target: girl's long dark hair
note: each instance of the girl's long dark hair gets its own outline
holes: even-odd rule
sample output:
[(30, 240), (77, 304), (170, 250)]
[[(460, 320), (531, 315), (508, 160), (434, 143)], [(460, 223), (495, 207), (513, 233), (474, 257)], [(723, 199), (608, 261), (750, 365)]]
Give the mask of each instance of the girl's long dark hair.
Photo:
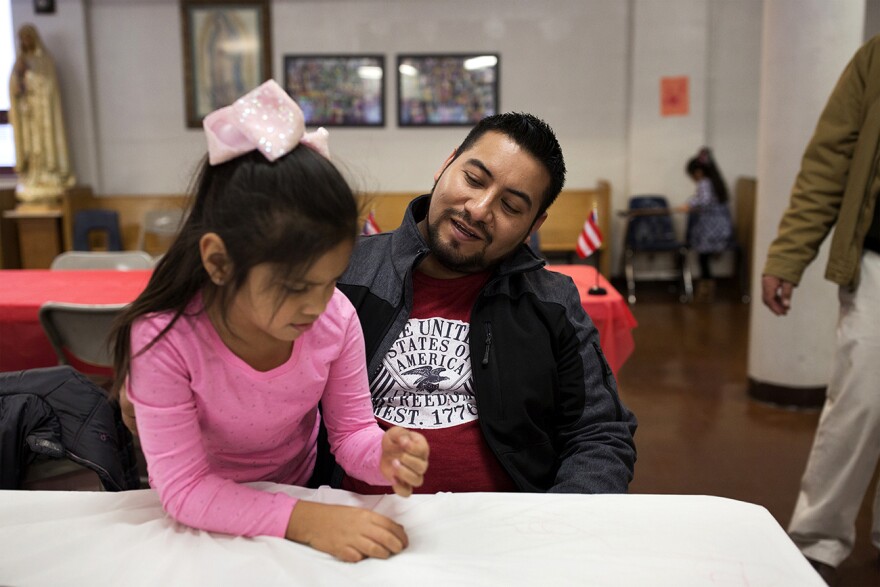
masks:
[(698, 155), (689, 160), (686, 166), (686, 171), (689, 176), (693, 176), (696, 170), (700, 170), (706, 178), (708, 178), (712, 184), (714, 192), (719, 202), (724, 203), (728, 201), (728, 191), (725, 182), (709, 148), (705, 147), (700, 150)]
[[(116, 398), (131, 368), (131, 326), (139, 318), (153, 312), (174, 312), (172, 321), (150, 344), (154, 343), (170, 329), (196, 294), (203, 291), (205, 308), (218, 300), (224, 312), (236, 291), (243, 285), (252, 267), (264, 263), (274, 264), (281, 276), (302, 275), (316, 259), (342, 242), (357, 237), (358, 207), (351, 189), (336, 167), (329, 160), (303, 144), (274, 162), (270, 162), (255, 151), (213, 167), (204, 158), (190, 190), (188, 215), (178, 235), (157, 265), (145, 290), (118, 317), (110, 337), (114, 355), (114, 382), (112, 393)], [(209, 231), (218, 234), (224, 242), (231, 267), (223, 287), (214, 285), (203, 266), (199, 246), (200, 238)]]

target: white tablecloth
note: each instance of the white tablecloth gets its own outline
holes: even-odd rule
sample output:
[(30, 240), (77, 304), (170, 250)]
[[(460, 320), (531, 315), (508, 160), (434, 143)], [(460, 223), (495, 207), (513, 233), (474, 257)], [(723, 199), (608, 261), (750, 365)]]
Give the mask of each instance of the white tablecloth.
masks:
[(343, 563), (313, 549), (278, 538), (239, 538), (194, 530), (174, 522), (163, 511), (154, 490), (115, 493), (28, 491), (0, 491), (0, 586), (138, 585), (153, 586), (315, 586), (374, 585), (378, 586), (589, 585), (675, 586), (823, 586), (822, 582), (771, 515), (763, 507), (717, 497), (660, 495), (441, 494), (403, 499), (396, 496), (361, 496), (327, 488), (316, 490), (270, 484), (254, 485), (322, 502), (365, 506), (403, 523), (410, 540), (410, 548), (388, 560), (368, 560), (355, 564)]

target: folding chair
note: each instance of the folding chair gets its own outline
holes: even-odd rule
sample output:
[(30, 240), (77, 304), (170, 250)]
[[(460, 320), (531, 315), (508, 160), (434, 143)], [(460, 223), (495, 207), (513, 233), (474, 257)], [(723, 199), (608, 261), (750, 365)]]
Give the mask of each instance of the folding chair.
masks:
[(648, 254), (669, 253), (675, 256), (681, 287), (680, 302), (689, 302), (693, 296), (693, 285), (688, 260), (688, 248), (676, 236), (668, 203), (665, 197), (656, 195), (633, 196), (629, 202), (625, 240), (624, 260), (627, 285), (627, 298), (629, 303), (635, 303), (635, 270), (633, 260), (637, 254)]
[(100, 269), (130, 270), (143, 269), (152, 269), (154, 265), (154, 259), (144, 251), (68, 251), (55, 257), (49, 268), (53, 270), (77, 270)]
[(150, 210), (145, 213), (139, 235), (138, 248), (145, 251), (155, 251), (159, 255), (164, 254), (173, 239), (179, 231), (185, 219), (186, 213), (181, 209), (166, 209), (162, 210)]
[[(113, 359), (112, 349), (108, 345), (108, 338), (113, 322), (127, 304), (80, 304), (51, 301), (47, 301), (40, 307), (39, 314), (40, 323), (52, 346), (61, 365), (73, 365), (80, 371), (98, 381), (112, 375)], [(139, 445), (135, 440), (135, 449), (141, 474), (141, 485), (147, 487), (146, 472)]]
[[(39, 312), (40, 323), (56, 354), (59, 365), (70, 365), (96, 382), (106, 378), (112, 371), (112, 352), (106, 343), (113, 321), (127, 304), (113, 304), (91, 305), (48, 301), (41, 306)], [(26, 488), (49, 488), (55, 485), (65, 488), (64, 483), (74, 475), (81, 475), (85, 468), (71, 460), (38, 458), (29, 468), (22, 486)]]
[(119, 217), (117, 211), (106, 209), (88, 209), (75, 212), (73, 223), (73, 249), (77, 251), (85, 251), (92, 250), (90, 243), (90, 235), (95, 232), (104, 233), (106, 241), (106, 251), (121, 251), (123, 247), (119, 223)]
[(80, 304), (51, 301), (47, 301), (40, 307), (39, 314), (40, 323), (54, 350), (60, 364), (71, 364), (70, 358), (97, 368), (94, 372), (101, 374), (112, 368), (113, 363), (112, 354), (107, 345), (107, 340), (113, 321), (127, 304)]

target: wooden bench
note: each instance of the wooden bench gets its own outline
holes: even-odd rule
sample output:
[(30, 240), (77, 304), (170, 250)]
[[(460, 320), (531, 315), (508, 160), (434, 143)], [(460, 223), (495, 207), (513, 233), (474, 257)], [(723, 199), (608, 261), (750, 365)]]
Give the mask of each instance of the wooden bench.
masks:
[[(610, 237), (610, 183), (601, 179), (594, 189), (569, 189), (563, 190), (548, 211), (548, 218), (539, 230), (540, 248), (547, 257), (564, 256), (570, 262), (574, 259), (577, 241), (584, 224), (594, 205), (597, 206), (600, 228), (607, 244)], [(363, 208), (366, 216), (372, 209), (377, 223), (382, 231), (389, 231), (398, 227), (402, 221), (407, 205), (416, 196), (412, 193), (388, 192), (373, 192), (364, 194)], [(610, 255), (604, 253), (600, 258), (600, 270), (607, 278), (610, 268)], [(603, 244), (601, 251), (608, 251), (607, 245)]]
[(547, 257), (562, 254), (573, 260), (578, 238), (594, 205), (596, 206), (600, 229), (603, 235), (603, 245), (595, 254), (599, 255), (600, 271), (607, 279), (610, 275), (611, 254), (605, 254), (609, 249), (611, 237), (610, 183), (600, 179), (594, 189), (564, 189), (548, 210), (548, 218), (539, 230), (540, 248)]
[[(594, 189), (565, 189), (549, 209), (547, 219), (539, 231), (542, 252), (549, 257), (564, 256), (573, 259), (578, 237), (585, 221), (595, 203), (598, 208), (599, 223), (607, 244), (610, 234), (610, 186), (608, 182), (600, 180)], [(72, 217), (80, 209), (105, 208), (116, 210), (119, 214), (123, 245), (124, 249), (136, 249), (144, 216), (148, 210), (182, 207), (186, 205), (186, 196), (178, 194), (158, 195), (117, 195), (97, 196), (89, 190), (80, 190), (65, 199), (63, 206), (63, 220), (66, 251), (72, 249)], [(364, 218), (372, 210), (380, 230), (389, 231), (398, 227), (402, 221), (407, 205), (419, 193), (409, 192), (369, 192), (360, 195)], [(599, 259), (603, 275), (609, 276), (610, 255), (602, 254)], [(145, 248), (148, 252), (156, 254), (163, 251), (152, 251), (147, 241)], [(603, 244), (602, 251), (607, 250), (607, 245)]]
[[(119, 195), (97, 196), (89, 190), (79, 190), (63, 200), (63, 231), (65, 243), (65, 250), (72, 250), (73, 218), (76, 212), (83, 209), (105, 208), (118, 211), (123, 250), (136, 250), (138, 246), (142, 222), (147, 211), (156, 209), (183, 208), (186, 203), (186, 196), (181, 194), (151, 195)], [(147, 240), (143, 249), (152, 254), (158, 254), (165, 251), (154, 247), (159, 246)]]

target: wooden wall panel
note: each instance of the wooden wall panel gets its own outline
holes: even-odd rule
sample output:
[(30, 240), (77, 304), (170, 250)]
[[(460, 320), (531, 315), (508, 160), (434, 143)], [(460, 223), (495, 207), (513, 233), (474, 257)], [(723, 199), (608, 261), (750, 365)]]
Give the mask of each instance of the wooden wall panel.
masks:
[[(594, 204), (597, 205), (600, 227), (605, 237), (603, 252), (608, 250), (610, 235), (610, 186), (608, 182), (600, 180), (594, 189), (563, 190), (548, 212), (548, 218), (539, 231), (542, 252), (555, 255), (573, 253), (582, 227)], [(80, 190), (71, 194), (65, 201), (65, 230), (66, 250), (72, 249), (72, 216), (77, 210), (91, 208), (107, 208), (119, 211), (123, 245), (126, 250), (138, 248), (141, 225), (146, 211), (154, 209), (181, 208), (187, 203), (185, 195), (118, 195), (96, 196), (89, 190)], [(399, 226), (409, 203), (417, 194), (406, 192), (369, 192), (361, 195), (362, 220), (372, 211), (380, 228), (384, 231), (391, 231)], [(602, 254), (600, 258), (601, 271), (604, 275), (609, 276), (610, 254)]]

